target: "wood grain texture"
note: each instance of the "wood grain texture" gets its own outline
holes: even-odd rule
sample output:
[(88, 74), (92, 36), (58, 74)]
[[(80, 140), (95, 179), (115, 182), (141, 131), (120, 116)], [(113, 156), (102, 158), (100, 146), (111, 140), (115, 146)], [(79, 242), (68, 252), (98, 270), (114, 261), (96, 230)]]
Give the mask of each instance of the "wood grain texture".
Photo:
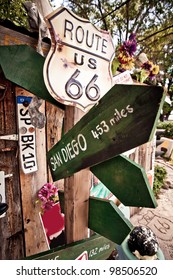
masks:
[[(62, 135), (64, 118), (64, 110), (55, 106), (48, 102), (46, 102), (46, 124), (47, 122), (46, 129), (46, 133), (47, 147), (47, 151), (48, 151), (61, 139)], [(64, 179), (62, 179), (55, 182), (54, 183), (58, 188), (63, 190), (64, 188)], [(48, 180), (49, 182), (53, 182), (52, 176), (51, 173), (49, 166), (48, 167)]]
[[(7, 260), (15, 259), (18, 260), (23, 258), (25, 249), (24, 246), (23, 224), (22, 215), (21, 201), (20, 184), (18, 173), (19, 173), (18, 154), (18, 145), (17, 141), (0, 140), (0, 170), (4, 171), (5, 175), (9, 174), (13, 174), (13, 176), (5, 179), (5, 183), (6, 201), (9, 207), (5, 216), (5, 217), (0, 218), (0, 259)], [(0, 135), (17, 134), (17, 125), (15, 121), (16, 115), (15, 101), (14, 86), (10, 82), (5, 79), (1, 72), (0, 77), (0, 82), (7, 87), (6, 93), (3, 100), (0, 103)]]
[[(47, 181), (47, 171), (46, 150), (45, 128), (41, 129), (36, 129), (36, 151), (37, 157), (38, 171), (31, 174), (24, 174), (20, 168), (20, 176), (21, 188), (22, 200), (23, 218), (25, 237), (25, 244), (26, 256), (27, 256), (43, 251), (47, 250), (48, 248), (46, 240), (39, 215), (39, 209), (36, 205), (36, 201), (37, 197), (36, 196), (37, 192)], [(33, 96), (32, 94), (19, 87), (16, 87), (16, 96)], [(39, 110), (45, 114), (45, 103), (44, 101)]]
[[(88, 234), (88, 210), (89, 196), (89, 192), (91, 185), (91, 173), (89, 170), (85, 169), (65, 179), (64, 184), (64, 192), (65, 202), (64, 204), (66, 240), (67, 244), (86, 238), (87, 238)], [(68, 106), (65, 111), (65, 115), (64, 128), (65, 132), (74, 126), (80, 119), (84, 114), (81, 110), (74, 107)]]

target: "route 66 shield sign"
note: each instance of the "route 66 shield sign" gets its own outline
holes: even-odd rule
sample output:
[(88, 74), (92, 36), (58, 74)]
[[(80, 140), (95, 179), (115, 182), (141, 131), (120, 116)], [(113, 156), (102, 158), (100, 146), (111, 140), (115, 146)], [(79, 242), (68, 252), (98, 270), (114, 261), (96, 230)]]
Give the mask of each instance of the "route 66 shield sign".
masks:
[(112, 39), (109, 32), (97, 29), (89, 21), (79, 17), (64, 7), (61, 7), (46, 17), (48, 26), (49, 26), (52, 39), (52, 43), (51, 48), (46, 58), (43, 71), (45, 84), (51, 95), (58, 101), (66, 105), (76, 106), (84, 111), (89, 110), (112, 86), (111, 62), (114, 56), (114, 48)]

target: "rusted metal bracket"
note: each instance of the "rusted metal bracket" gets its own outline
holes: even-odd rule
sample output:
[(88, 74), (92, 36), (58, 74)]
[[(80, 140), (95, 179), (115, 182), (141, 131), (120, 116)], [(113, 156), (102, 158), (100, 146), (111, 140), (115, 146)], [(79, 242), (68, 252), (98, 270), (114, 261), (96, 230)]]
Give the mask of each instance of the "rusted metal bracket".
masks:
[(14, 134), (10, 135), (4, 135), (0, 136), (0, 140), (7, 140), (18, 141), (18, 135), (17, 134)]

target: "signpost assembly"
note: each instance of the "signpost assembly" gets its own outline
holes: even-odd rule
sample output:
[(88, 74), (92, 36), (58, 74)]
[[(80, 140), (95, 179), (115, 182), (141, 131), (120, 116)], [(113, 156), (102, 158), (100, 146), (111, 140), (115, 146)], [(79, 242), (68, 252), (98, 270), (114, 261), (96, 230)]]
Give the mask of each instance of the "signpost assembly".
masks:
[(152, 86), (130, 85), (115, 85), (108, 92), (88, 113), (84, 115), (82, 119), (67, 133), (62, 138), (48, 153), (48, 160), (54, 181), (67, 177), (80, 170), (97, 164), (147, 142), (152, 139), (160, 112), (159, 111), (160, 105), (163, 101), (163, 89), (160, 87)]
[[(62, 7), (47, 17), (52, 37), (52, 46), (46, 60), (29, 47), (25, 46), (19, 46), (1, 47), (0, 63), (6, 78), (38, 96), (57, 106), (61, 104), (70, 106), (65, 107), (65, 134), (59, 142), (48, 152), (47, 157), (54, 182), (65, 177), (64, 194), (64, 205), (66, 220), (67, 244), (75, 241), (84, 239), (87, 235), (88, 226), (115, 242), (120, 243), (132, 228), (131, 223), (125, 219), (117, 207), (108, 201), (89, 197), (90, 170), (100, 178), (108, 188), (127, 205), (147, 205), (154, 208), (156, 204), (148, 187), (145, 178), (135, 165), (131, 165), (133, 176), (136, 177), (131, 186), (127, 181), (130, 172), (130, 161), (123, 157), (117, 157), (122, 153), (147, 142), (152, 139), (164, 100), (162, 87), (153, 86), (131, 85), (112, 85), (110, 66), (114, 51), (112, 40), (109, 33), (97, 29), (87, 21), (79, 17)], [(136, 178), (140, 179), (143, 188), (137, 187), (133, 198), (131, 194), (135, 189)], [(114, 221), (113, 230), (105, 223), (106, 213), (109, 217), (108, 222)], [(86, 250), (80, 251), (76, 258), (83, 258)], [(123, 170), (127, 176), (122, 178)], [(142, 193), (145, 200), (140, 201)], [(44, 81), (43, 78), (43, 67), (44, 69)], [(138, 190), (140, 195), (138, 198)]]

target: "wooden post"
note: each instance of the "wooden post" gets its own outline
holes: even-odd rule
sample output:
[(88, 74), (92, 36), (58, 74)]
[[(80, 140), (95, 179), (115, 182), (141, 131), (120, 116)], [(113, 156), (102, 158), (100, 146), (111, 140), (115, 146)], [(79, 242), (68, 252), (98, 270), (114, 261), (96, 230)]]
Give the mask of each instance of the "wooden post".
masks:
[[(72, 242), (80, 240), (87, 237), (88, 231), (88, 213), (89, 191), (91, 182), (90, 178), (92, 173), (88, 170), (83, 170), (64, 180), (64, 185), (65, 207), (65, 219), (66, 237), (66, 241), (68, 244)], [(80, 120), (84, 113), (80, 110), (74, 107), (68, 106), (65, 111), (65, 115), (64, 128), (66, 132), (75, 125), (74, 124)], [(38, 0), (34, 0), (40, 12), (45, 17), (53, 11), (53, 10), (48, 1)]]
[(39, 11), (43, 17), (47, 16), (49, 14), (53, 11), (52, 7), (49, 2), (50, 1), (44, 0), (35, 0), (32, 2), (36, 2), (34, 3), (36, 4)]
[[(66, 240), (67, 244), (76, 241), (87, 238), (88, 234), (88, 219), (89, 199), (89, 195), (91, 183), (91, 172), (87, 169), (85, 169), (65, 179), (64, 186), (64, 197), (65, 201), (64, 202), (65, 222), (66, 236)], [(67, 106), (65, 112), (64, 128), (66, 132), (74, 126), (81, 118), (85, 114), (81, 110), (71, 106)]]

